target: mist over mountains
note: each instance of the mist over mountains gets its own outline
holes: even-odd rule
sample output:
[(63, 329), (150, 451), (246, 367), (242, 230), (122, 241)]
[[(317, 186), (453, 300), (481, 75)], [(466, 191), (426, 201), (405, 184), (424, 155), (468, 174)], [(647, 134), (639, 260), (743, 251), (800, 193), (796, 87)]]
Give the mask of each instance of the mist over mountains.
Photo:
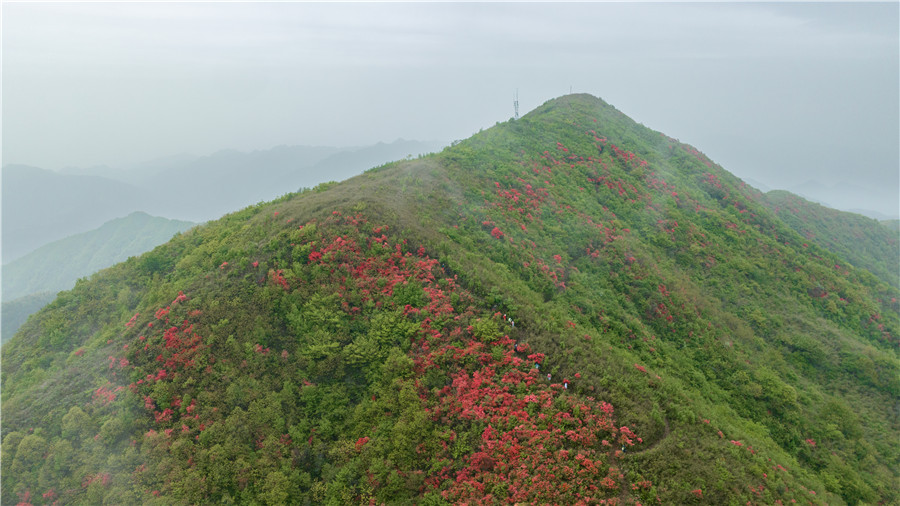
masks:
[(9, 165), (2, 168), (2, 255), (4, 263), (11, 261), (51, 241), (96, 228), (108, 221), (146, 208), (149, 200), (148, 195), (138, 187), (125, 183), (97, 176), (62, 175), (48, 170), (22, 165)]
[(73, 235), (45, 245), (3, 266), (2, 295), (5, 301), (44, 291), (56, 292), (72, 288), (76, 280), (114, 264), (125, 260), (130, 256), (141, 254), (168, 240), (177, 233), (184, 231), (197, 224), (192, 222), (154, 217), (142, 212), (136, 211), (123, 218), (116, 218), (91, 231)]
[(228, 212), (326, 181), (345, 179), (377, 165), (438, 150), (442, 143), (400, 140), (361, 147), (283, 146), (246, 153), (234, 150), (223, 150), (208, 156), (181, 154), (158, 158), (124, 168), (112, 168), (107, 166), (67, 167), (57, 172), (23, 165), (7, 165), (2, 168), (2, 257), (3, 261), (2, 316), (2, 342), (9, 340), (29, 316), (54, 298), (58, 291), (72, 288), (77, 279), (149, 250), (196, 223), (217, 218)]
[(98, 271), (125, 260), (130, 256), (139, 255), (171, 239), (176, 233), (184, 231), (195, 225), (195, 223), (150, 216), (142, 212), (134, 212), (125, 217), (113, 219), (94, 230), (73, 235), (44, 245), (13, 261), (2, 266), (2, 330), (0, 334), (0, 343), (9, 340), (30, 315), (55, 298), (58, 292), (72, 289), (78, 279), (88, 277)]
[(13, 2), (2, 4), (3, 119), (2, 222), (0, 506), (240, 504), (257, 505), (766, 505), (853, 506), (900, 504), (900, 18), (900, 3), (656, 2), (515, 3), (167, 2)]
[(371, 167), (401, 158), (436, 151), (442, 143), (398, 140), (392, 143), (355, 148), (284, 146), (254, 152), (222, 151), (203, 157), (180, 155), (152, 161), (126, 169), (115, 169), (107, 167), (68, 168), (58, 172), (22, 165), (3, 166), (2, 225), (2, 262), (7, 263), (46, 243), (96, 228), (108, 221), (138, 211), (172, 219), (201, 222), (216, 218), (228, 212), (326, 181), (344, 179)]
[(843, 181), (828, 184), (815, 180), (809, 180), (799, 185), (791, 186), (784, 189), (790, 192), (831, 208), (861, 214), (873, 219), (882, 220), (898, 219), (900, 215), (900, 209), (895, 209), (893, 214), (886, 214), (884, 210), (880, 211), (866, 207), (868, 202), (888, 202), (895, 201), (900, 189), (889, 185), (877, 186), (864, 186), (857, 182)]

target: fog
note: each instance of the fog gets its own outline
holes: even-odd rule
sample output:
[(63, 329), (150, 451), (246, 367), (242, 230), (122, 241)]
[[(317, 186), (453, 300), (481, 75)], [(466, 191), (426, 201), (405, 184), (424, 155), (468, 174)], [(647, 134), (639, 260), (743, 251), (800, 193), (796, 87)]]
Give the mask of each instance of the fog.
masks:
[(450, 143), (511, 117), (516, 89), (522, 113), (569, 91), (598, 95), (640, 123), (698, 147), (723, 167), (759, 187), (792, 189), (844, 209), (865, 209), (896, 218), (900, 204), (900, 7), (896, 2), (872, 4), (775, 4), (589, 3), (567, 4), (463, 3), (402, 4), (240, 3), (2, 3), (2, 163), (31, 165), (56, 170), (72, 166), (127, 166), (158, 157), (184, 153), (206, 155), (222, 149), (253, 150), (282, 145), (361, 146), (403, 138)]

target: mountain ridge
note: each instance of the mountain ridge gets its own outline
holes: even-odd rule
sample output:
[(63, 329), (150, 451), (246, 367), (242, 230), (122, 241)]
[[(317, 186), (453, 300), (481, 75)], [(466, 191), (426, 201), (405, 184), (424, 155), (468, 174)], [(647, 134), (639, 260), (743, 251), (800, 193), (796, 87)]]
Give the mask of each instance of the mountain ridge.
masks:
[(890, 226), (891, 221), (880, 221), (859, 214), (835, 210), (782, 190), (773, 190), (765, 194), (763, 201), (788, 225), (803, 236), (845, 259), (856, 267), (867, 269), (881, 279), (895, 287), (900, 287), (900, 229)]
[[(138, 210), (166, 218), (200, 222), (217, 218), (225, 213), (305, 187), (313, 186), (327, 179), (344, 178), (357, 174), (370, 167), (412, 154), (417, 155), (437, 148), (440, 143), (398, 140), (392, 143), (353, 148), (282, 146), (245, 153), (234, 151), (221, 151), (205, 157), (175, 156), (155, 160), (131, 169), (109, 169), (104, 172), (118, 174), (115, 179), (94, 174), (89, 168), (82, 171), (68, 169), (62, 173), (21, 165), (8, 165), (3, 168), (4, 186), (3, 261), (7, 263), (47, 243), (100, 226), (107, 221)], [(214, 195), (195, 191), (215, 181), (219, 191)], [(178, 181), (163, 187), (159, 181)]]

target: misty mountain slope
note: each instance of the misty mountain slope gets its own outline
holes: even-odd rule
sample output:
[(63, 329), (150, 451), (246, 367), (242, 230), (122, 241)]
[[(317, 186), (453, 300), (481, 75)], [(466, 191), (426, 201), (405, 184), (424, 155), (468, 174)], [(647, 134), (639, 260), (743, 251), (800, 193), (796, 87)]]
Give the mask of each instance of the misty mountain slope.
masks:
[(2, 267), (3, 282), (2, 338), (3, 342), (11, 338), (28, 316), (52, 300), (57, 292), (72, 288), (78, 279), (131, 257), (143, 253), (168, 240), (174, 235), (195, 225), (194, 223), (149, 216), (142, 212), (134, 212), (126, 217), (114, 219), (104, 224), (98, 229), (68, 237), (43, 246)]
[(63, 175), (47, 170), (20, 165), (7, 165), (2, 168), (3, 186), (2, 203), (3, 219), (2, 226), (3, 262), (9, 262), (46, 243), (95, 228), (110, 220), (144, 208), (147, 202), (142, 191), (131, 185), (97, 176)]
[(378, 143), (374, 145), (355, 149), (349, 149), (338, 152), (319, 161), (312, 165), (309, 172), (320, 176), (314, 180), (307, 174), (297, 172), (287, 175), (272, 182), (275, 189), (312, 187), (321, 182), (321, 176), (327, 175), (329, 180), (336, 181), (343, 180), (358, 174), (364, 170), (397, 160), (438, 151), (443, 147), (443, 143), (433, 142), (398, 140), (391, 143)]
[[(814, 180), (810, 180), (798, 185), (790, 187), (787, 191), (824, 206), (863, 215), (873, 219), (880, 219), (893, 218), (897, 216), (897, 191), (896, 184), (879, 184), (869, 181), (853, 180), (839, 181), (835, 183), (827, 184)], [(894, 210), (889, 210), (882, 207), (880, 212), (873, 209), (861, 208), (867, 203), (877, 208), (883, 203), (894, 202)]]
[[(348, 178), (374, 166), (402, 158), (408, 155), (438, 149), (438, 144), (415, 141), (398, 141), (393, 143), (354, 148), (295, 146), (283, 146), (246, 153), (228, 150), (177, 165), (170, 170), (157, 171), (141, 185), (151, 194), (158, 181), (179, 181), (171, 187), (149, 208), (152, 212), (197, 221), (204, 221), (217, 218), (231, 211), (278, 197), (286, 193), (313, 186), (325, 181)], [(214, 187), (215, 192), (198, 192), (197, 188)]]
[[(300, 188), (282, 188), (281, 194), (273, 191), (271, 182), (296, 172), (308, 172), (314, 164), (342, 150), (334, 147), (281, 146), (266, 150), (262, 150), (245, 153), (234, 150), (225, 150), (184, 163), (176, 164), (172, 169), (156, 171), (140, 185), (150, 191), (161, 181), (179, 181), (177, 185), (168, 188), (150, 212), (174, 214), (181, 218), (199, 222), (217, 218), (230, 211), (273, 198), (288, 191), (295, 191)], [(196, 190), (207, 187), (215, 188), (215, 192), (201, 192)], [(324, 180), (322, 174), (313, 174), (312, 179)], [(359, 167), (358, 173), (368, 167)]]
[(3, 300), (0, 306), (0, 338), (0, 343), (4, 343), (11, 338), (26, 321), (29, 316), (35, 313), (55, 299), (57, 292), (51, 291), (33, 293), (25, 296), (10, 300)]
[[(98, 167), (65, 169), (65, 174), (26, 166), (12, 165), (3, 167), (3, 260), (7, 263), (41, 246), (76, 233), (88, 231), (112, 219), (138, 211), (173, 219), (201, 222), (217, 218), (228, 212), (330, 180), (343, 179), (387, 162), (440, 149), (440, 143), (398, 140), (394, 142), (356, 148), (282, 146), (248, 153), (226, 150), (204, 157), (173, 156), (145, 163), (127, 170)], [(213, 187), (216, 191), (200, 191)], [(87, 175), (100, 173), (110, 176)]]
[(350, 179), (241, 210), (175, 237), (173, 241), (79, 283), (29, 320), (3, 350), (3, 502), (34, 501), (148, 503), (380, 503), (747, 504), (896, 502), (898, 443), (898, 290), (857, 268), (833, 269), (843, 259), (805, 239), (757, 202), (760, 195), (687, 145), (638, 125), (601, 99), (572, 94), (549, 102), (517, 121), (502, 123), (435, 155), (385, 165)]
[(10, 300), (41, 291), (58, 291), (71, 288), (77, 279), (124, 260), (131, 256), (143, 253), (168, 240), (174, 235), (197, 224), (189, 222), (154, 217), (142, 212), (134, 212), (125, 217), (114, 219), (91, 231), (74, 235), (41, 247), (25, 256), (3, 266), (3, 299)]
[(900, 287), (900, 228), (887, 222), (882, 222), (856, 214), (831, 209), (809, 201), (785, 191), (772, 191), (767, 193), (762, 201), (785, 223), (809, 240), (840, 256), (856, 267), (866, 269), (895, 287)]
[(86, 175), (94, 175), (101, 176), (138, 186), (150, 181), (164, 171), (172, 171), (189, 164), (200, 157), (186, 153), (160, 157), (122, 167), (111, 168), (105, 165), (86, 167), (65, 167), (58, 172), (65, 174)]

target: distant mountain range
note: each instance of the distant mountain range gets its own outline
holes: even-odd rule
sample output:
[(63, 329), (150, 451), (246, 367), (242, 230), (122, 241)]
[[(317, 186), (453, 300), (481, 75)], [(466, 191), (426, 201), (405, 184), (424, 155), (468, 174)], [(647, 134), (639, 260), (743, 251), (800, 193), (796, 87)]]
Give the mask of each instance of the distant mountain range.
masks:
[(6, 264), (49, 242), (93, 229), (112, 219), (137, 211), (173, 219), (201, 222), (216, 218), (228, 212), (326, 181), (343, 179), (387, 162), (439, 150), (443, 144), (437, 142), (401, 141), (354, 148), (283, 146), (248, 153), (226, 150), (207, 156), (176, 155), (140, 164), (127, 169), (118, 169), (102, 166), (83, 168), (66, 168), (59, 172), (23, 165), (6, 165), (2, 171), (2, 259)]
[(900, 208), (896, 209), (891, 215), (871, 208), (867, 208), (860, 203), (867, 203), (872, 207), (884, 208), (883, 204), (872, 205), (873, 201), (879, 203), (897, 201), (897, 188), (884, 187), (872, 188), (849, 182), (841, 182), (831, 185), (827, 185), (815, 180), (809, 180), (801, 184), (783, 188), (776, 188), (755, 179), (747, 177), (741, 177), (745, 182), (764, 193), (772, 191), (783, 192), (789, 192), (826, 207), (857, 214), (881, 221), (900, 218)]
[(4, 343), (13, 337), (18, 329), (26, 322), (29, 316), (35, 313), (55, 299), (58, 292), (46, 291), (19, 298), (14, 300), (2, 302), (2, 317), (0, 317), (0, 343)]

